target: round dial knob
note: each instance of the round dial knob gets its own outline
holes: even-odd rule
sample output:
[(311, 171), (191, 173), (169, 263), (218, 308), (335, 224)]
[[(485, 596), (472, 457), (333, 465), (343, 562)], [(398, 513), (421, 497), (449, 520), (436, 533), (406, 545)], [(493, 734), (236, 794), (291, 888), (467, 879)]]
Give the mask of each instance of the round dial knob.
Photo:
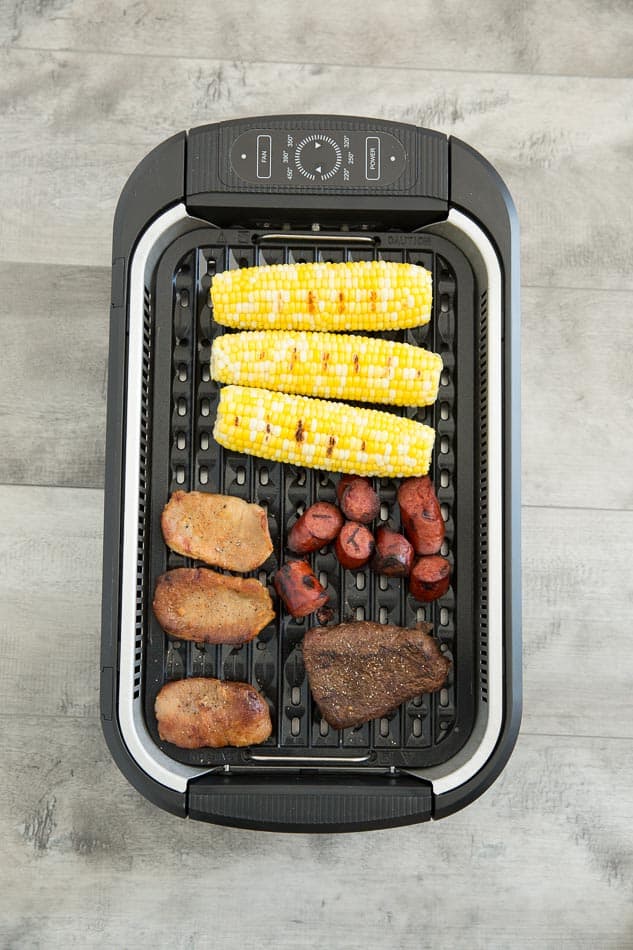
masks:
[(321, 134), (312, 134), (301, 140), (296, 147), (295, 156), (295, 164), (298, 172), (311, 181), (326, 181), (336, 175), (342, 165), (342, 156), (341, 149), (337, 142), (330, 136)]

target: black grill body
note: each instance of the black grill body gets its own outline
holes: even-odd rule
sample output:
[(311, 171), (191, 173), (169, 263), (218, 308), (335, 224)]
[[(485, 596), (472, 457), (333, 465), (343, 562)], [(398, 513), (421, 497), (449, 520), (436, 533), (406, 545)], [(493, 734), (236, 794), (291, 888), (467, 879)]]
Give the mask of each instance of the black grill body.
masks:
[[(514, 745), (520, 718), (520, 619), (518, 331), (518, 229), (512, 200), (493, 168), (467, 145), (432, 131), (378, 120), (325, 116), (288, 116), (238, 120), (180, 133), (157, 148), (138, 166), (124, 189), (115, 215), (108, 403), (101, 692), (103, 730), (117, 764), (143, 795), (171, 812), (220, 823), (275, 830), (344, 831), (383, 827), (444, 816), (476, 798), (500, 773)], [(266, 506), (275, 552), (255, 575), (266, 585), (281, 562), (288, 527), (313, 500), (335, 501), (337, 476), (224, 451), (211, 438), (219, 390), (207, 372), (212, 341), (223, 329), (214, 323), (208, 295), (213, 275), (224, 269), (296, 261), (382, 259), (423, 264), (433, 272), (434, 310), (428, 326), (384, 335), (440, 352), (445, 363), (438, 399), (433, 408), (398, 410), (435, 427), (437, 435), (432, 474), (446, 520), (445, 554), (453, 564), (453, 585), (441, 600), (423, 607), (411, 599), (402, 580), (342, 570), (330, 549), (312, 555), (313, 568), (329, 590), (334, 622), (355, 618), (409, 625), (428, 619), (454, 666), (445, 690), (407, 702), (390, 716), (340, 733), (326, 726), (310, 696), (300, 643), (309, 623), (281, 615), (252, 642), (239, 648), (179, 642), (165, 636), (151, 613), (155, 578), (167, 569), (194, 563), (166, 549), (160, 533), (160, 513), (171, 492), (179, 488), (233, 494)], [(275, 730), (267, 743), (250, 749), (182, 750), (159, 740), (153, 710), (156, 693), (167, 680), (202, 675), (253, 682), (270, 703)], [(377, 478), (382, 521), (398, 528), (397, 481)]]

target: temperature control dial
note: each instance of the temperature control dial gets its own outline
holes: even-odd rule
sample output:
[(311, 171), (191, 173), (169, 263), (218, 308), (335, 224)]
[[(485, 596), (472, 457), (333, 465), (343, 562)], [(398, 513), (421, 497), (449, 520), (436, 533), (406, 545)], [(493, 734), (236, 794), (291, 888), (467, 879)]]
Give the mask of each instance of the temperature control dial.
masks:
[(324, 182), (335, 176), (341, 167), (342, 163), (342, 151), (335, 139), (328, 135), (322, 134), (313, 134), (305, 137), (297, 144), (294, 159), (297, 171), (311, 182)]

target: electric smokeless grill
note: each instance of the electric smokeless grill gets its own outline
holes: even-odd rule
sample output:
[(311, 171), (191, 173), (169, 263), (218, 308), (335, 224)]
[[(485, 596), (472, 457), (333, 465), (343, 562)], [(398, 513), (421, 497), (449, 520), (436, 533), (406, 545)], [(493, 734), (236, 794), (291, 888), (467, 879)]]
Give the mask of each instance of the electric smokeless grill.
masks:
[[(131, 783), (152, 802), (177, 815), (248, 828), (287, 831), (350, 831), (399, 825), (446, 816), (473, 801), (495, 780), (509, 758), (519, 727), (521, 706), (519, 485), (519, 251), (517, 218), (509, 192), (492, 166), (464, 142), (427, 129), (382, 120), (318, 115), (261, 117), (217, 123), (177, 134), (154, 149), (133, 172), (119, 199), (114, 226), (108, 402), (101, 677), (101, 721), (112, 756)], [(313, 570), (329, 590), (334, 622), (362, 618), (408, 626), (426, 619), (454, 664), (445, 689), (407, 702), (390, 716), (340, 732), (327, 727), (310, 695), (300, 645), (312, 619), (294, 620), (284, 611), (253, 641), (240, 647), (193, 644), (167, 638), (151, 614), (155, 581), (164, 570), (193, 563), (167, 549), (161, 536), (160, 513), (176, 489), (230, 493), (267, 508), (275, 552), (255, 575), (267, 585), (282, 561), (288, 526), (314, 500), (335, 501), (338, 476), (225, 451), (211, 438), (219, 390), (208, 374), (211, 345), (216, 332), (209, 292), (214, 274), (227, 269), (299, 261), (376, 260), (420, 263), (433, 272), (433, 312), (429, 325), (386, 335), (440, 352), (444, 365), (437, 403), (429, 408), (396, 410), (433, 426), (437, 433), (431, 472), (446, 523), (445, 553), (453, 563), (453, 584), (439, 601), (423, 606), (411, 599), (403, 580), (341, 569), (329, 548), (311, 555)], [(163, 683), (192, 675), (251, 682), (269, 701), (274, 727), (270, 740), (249, 748), (182, 750), (159, 739), (153, 700)], [(398, 528), (397, 481), (380, 478), (381, 519)]]

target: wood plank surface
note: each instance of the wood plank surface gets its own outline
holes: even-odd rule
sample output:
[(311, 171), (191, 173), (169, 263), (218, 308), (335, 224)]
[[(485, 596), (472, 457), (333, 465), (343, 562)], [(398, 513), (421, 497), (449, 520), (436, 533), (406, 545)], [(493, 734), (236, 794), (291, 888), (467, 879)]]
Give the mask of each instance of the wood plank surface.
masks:
[(629, 132), (633, 109), (633, 80), (490, 74), (359, 67), (174, 59), (163, 69), (161, 58), (5, 49), (0, 56), (5, 91), (0, 120), (0, 204), (0, 260), (109, 266), (113, 212), (120, 190), (135, 165), (155, 145), (179, 129), (248, 113), (303, 112), (369, 113), (437, 128), (463, 138), (491, 160), (505, 179), (517, 203), (522, 227), (523, 282), (530, 285), (633, 290), (633, 181), (630, 171), (633, 149)]
[[(231, 60), (392, 67), (510, 72), (631, 77), (633, 70), (633, 7), (622, 0), (560, 0), (555, 6), (545, 0), (509, 5), (493, 0), (451, 0), (440, 5), (429, 0), (348, 0), (343, 5), (335, 0), (276, 0), (265, 4), (254, 0), (189, 0), (186, 17), (181, 8), (165, 0), (115, 0), (106, 6), (96, 0), (55, 0), (44, 3), (33, 0), (5, 0), (0, 17), (0, 42), (22, 47), (116, 52), (134, 55), (159, 55), (166, 58), (215, 58)], [(192, 23), (200, 28), (192, 33)]]
[(18, 722), (26, 711), (41, 717), (44, 724), (50, 717), (99, 717), (98, 699), (102, 536), (102, 491), (0, 486), (0, 503), (4, 512), (0, 527), (0, 602), (2, 606), (0, 642), (0, 712), (16, 717)]
[(633, 513), (585, 509), (525, 508), (523, 514), (524, 719), (524, 731), (551, 734), (603, 735), (633, 737), (633, 639), (631, 635), (631, 605), (633, 601), (633, 577), (629, 565), (633, 557)]
[(202, 948), (286, 950), (324, 945), (349, 949), (419, 950), (421, 946), (483, 950), (561, 950), (622, 950), (631, 946), (633, 857), (632, 740), (523, 736), (501, 778), (485, 795), (462, 812), (436, 823), (354, 835), (281, 835), (224, 828), (178, 819), (153, 807), (128, 785), (108, 756), (97, 721), (57, 718), (47, 721), (25, 714), (17, 731), (14, 719), (1, 719), (0, 746), (5, 772), (15, 778), (0, 785), (0, 826), (4, 855), (2, 878), (3, 903), (11, 912), (0, 917), (0, 942), (14, 950), (48, 947)]
[(524, 504), (621, 509), (633, 509), (633, 440), (629, 438), (633, 413), (633, 374), (631, 370), (631, 315), (633, 311), (633, 296), (630, 292), (528, 287), (522, 291), (522, 495)]
[(24, 263), (0, 264), (0, 329), (3, 350), (2, 359), (8, 370), (0, 374), (0, 483), (93, 487), (103, 487), (105, 447), (105, 423), (110, 297), (110, 270)]

